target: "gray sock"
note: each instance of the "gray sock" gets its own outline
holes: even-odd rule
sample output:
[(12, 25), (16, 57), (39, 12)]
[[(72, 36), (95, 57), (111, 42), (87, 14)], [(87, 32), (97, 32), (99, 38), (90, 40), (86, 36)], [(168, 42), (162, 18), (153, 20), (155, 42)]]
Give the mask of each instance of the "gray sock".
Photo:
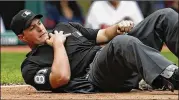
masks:
[(176, 69), (177, 69), (179, 68), (175, 65), (169, 65), (160, 75), (166, 78), (170, 78), (173, 74), (175, 70)]

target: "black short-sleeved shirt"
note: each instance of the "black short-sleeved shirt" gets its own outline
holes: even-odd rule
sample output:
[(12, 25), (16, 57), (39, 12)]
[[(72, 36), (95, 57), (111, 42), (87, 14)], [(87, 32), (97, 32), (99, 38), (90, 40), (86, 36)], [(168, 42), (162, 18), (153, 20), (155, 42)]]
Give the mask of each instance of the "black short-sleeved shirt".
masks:
[(50, 90), (58, 92), (84, 92), (82, 93), (88, 92), (92, 92), (96, 91), (94, 86), (85, 78), (89, 68), (89, 65), (92, 61), (96, 53), (101, 47), (97, 46), (96, 45), (96, 40), (97, 34), (99, 30), (95, 30), (87, 28), (85, 28), (79, 24), (77, 23), (60, 23), (54, 28), (53, 32), (55, 30), (60, 31), (64, 31), (64, 34), (68, 33), (72, 33), (72, 35), (67, 38), (65, 44), (65, 46), (70, 63), (71, 73), (71, 78), (70, 82), (66, 85), (58, 88), (56, 89), (52, 89), (49, 82), (49, 76), (51, 71), (51, 67), (53, 62), (53, 49), (52, 47), (45, 44), (32, 49), (32, 51), (27, 54), (27, 57), (23, 62), (21, 67), (22, 75), (26, 83), (31, 85), (35, 87), (38, 90)]

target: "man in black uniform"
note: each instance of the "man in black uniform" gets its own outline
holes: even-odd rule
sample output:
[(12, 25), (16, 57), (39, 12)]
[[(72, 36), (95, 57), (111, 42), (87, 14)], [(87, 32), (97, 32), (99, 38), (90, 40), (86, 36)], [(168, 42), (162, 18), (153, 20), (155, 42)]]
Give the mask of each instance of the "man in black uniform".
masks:
[[(32, 51), (27, 54), (27, 58), (23, 62), (21, 67), (22, 75), (26, 83), (31, 85), (38, 90), (46, 90), (56, 92), (78, 92), (82, 93), (97, 92), (127, 92), (136, 87), (142, 78), (149, 84), (154, 87), (159, 88), (164, 86), (172, 91), (179, 87), (179, 74), (178, 67), (160, 54), (161, 49), (164, 43), (165, 43), (174, 54), (179, 58), (178, 33), (178, 14), (171, 9), (167, 8), (155, 12), (149, 16), (136, 26), (133, 29), (133, 23), (130, 21), (123, 21), (105, 29), (93, 29), (85, 28), (79, 24), (75, 23), (59, 23), (49, 35), (47, 31), (40, 19), (43, 15), (36, 15), (29, 10), (22, 10), (14, 16), (11, 22), (11, 27), (20, 40), (27, 43), (32, 50)], [(100, 44), (106, 44), (101, 48)]]

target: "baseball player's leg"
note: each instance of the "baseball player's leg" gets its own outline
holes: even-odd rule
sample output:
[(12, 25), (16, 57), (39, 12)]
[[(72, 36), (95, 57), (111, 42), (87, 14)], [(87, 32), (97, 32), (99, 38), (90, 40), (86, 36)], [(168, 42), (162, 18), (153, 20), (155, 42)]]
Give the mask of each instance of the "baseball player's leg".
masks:
[[(126, 60), (121, 56), (123, 55), (118, 55), (114, 54), (117, 52), (117, 47), (114, 47), (112, 42), (110, 42), (103, 48), (99, 51), (97, 53), (93, 61), (90, 65), (91, 68), (89, 72), (89, 80), (94, 84), (102, 89), (103, 91), (107, 92), (111, 92), (117, 91), (115, 92), (124, 91), (129, 91), (136, 86), (136, 85), (141, 78), (139, 77), (138, 73), (135, 72), (128, 67), (125, 66), (134, 66), (131, 64), (126, 62)], [(127, 84), (124, 84), (124, 81), (129, 81), (125, 83)]]
[(146, 18), (135, 27), (134, 28), (130, 33), (129, 31), (129, 35), (135, 36), (136, 37), (144, 43), (144, 44), (154, 48), (160, 51), (163, 45), (163, 43), (167, 43), (166, 44), (171, 51), (178, 57), (179, 57), (179, 46), (178, 21), (178, 13), (173, 10), (169, 8), (164, 8), (166, 9), (159, 10), (153, 13), (149, 16)]
[(136, 38), (131, 36), (125, 35), (119, 35), (121, 36), (117, 36), (99, 52), (97, 54), (94, 60), (91, 64), (91, 69), (89, 73), (89, 80), (105, 91), (116, 91), (122, 89), (129, 89), (134, 88), (135, 85), (139, 82), (141, 78), (140, 76), (142, 76), (148, 84), (152, 84), (153, 80), (158, 76), (159, 76), (162, 71), (168, 66), (172, 64), (173, 63), (164, 58), (157, 50), (145, 45)]

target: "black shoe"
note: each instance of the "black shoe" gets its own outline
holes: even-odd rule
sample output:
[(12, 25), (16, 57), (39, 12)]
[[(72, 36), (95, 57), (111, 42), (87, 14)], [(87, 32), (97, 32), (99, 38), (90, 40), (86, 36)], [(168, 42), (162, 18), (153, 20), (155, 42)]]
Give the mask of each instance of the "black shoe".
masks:
[(164, 84), (163, 88), (165, 89), (168, 89), (173, 92), (175, 90), (179, 90), (179, 69), (176, 69), (171, 77), (171, 78), (168, 79), (164, 78), (163, 79), (163, 86)]
[(179, 69), (176, 69), (171, 77), (171, 78), (168, 79), (161, 76), (158, 76), (154, 81), (152, 84), (152, 86), (154, 89), (158, 89), (167, 90), (167, 89), (173, 92), (175, 91), (173, 90), (179, 90)]
[(172, 84), (173, 84), (175, 89), (179, 90), (179, 69), (176, 69), (174, 72), (174, 73), (170, 79), (169, 79)]
[(159, 76), (153, 81), (152, 85), (153, 89), (162, 90), (167, 90), (167, 89), (173, 92), (174, 91), (174, 87), (173, 83), (172, 83), (167, 79), (161, 76)]
[(162, 90), (167, 90), (167, 89), (171, 91), (172, 92), (174, 92), (174, 88), (175, 90), (173, 83), (172, 83), (168, 80), (164, 78), (163, 79), (163, 85)]

